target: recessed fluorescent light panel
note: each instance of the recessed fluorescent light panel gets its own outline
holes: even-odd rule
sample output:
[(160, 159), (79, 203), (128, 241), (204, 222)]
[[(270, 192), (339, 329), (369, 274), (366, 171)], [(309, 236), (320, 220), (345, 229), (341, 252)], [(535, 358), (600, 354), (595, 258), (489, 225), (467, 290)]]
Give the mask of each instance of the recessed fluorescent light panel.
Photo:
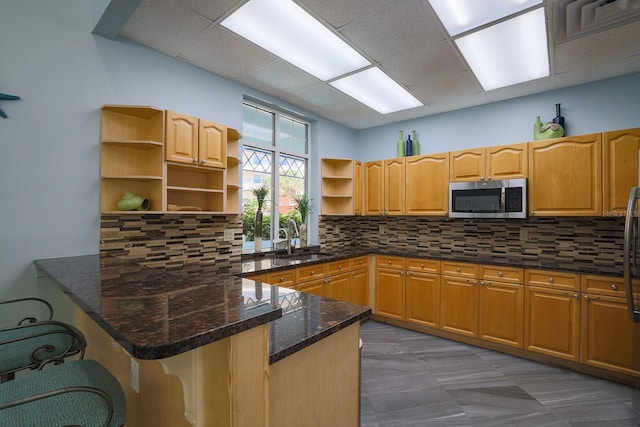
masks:
[(374, 67), (331, 82), (330, 84), (341, 91), (382, 114), (386, 114), (411, 108), (422, 106), (423, 104), (396, 82), (379, 69)]
[(370, 65), (369, 61), (352, 48), (339, 37), (291, 0), (250, 0), (221, 22), (223, 26), (267, 50), (321, 80), (326, 81)]
[(453, 36), (521, 11), (532, 6), (542, 3), (542, 0), (493, 0), (489, 1), (469, 0), (428, 0), (450, 35)]
[(484, 90), (490, 90), (535, 79), (550, 76), (544, 8), (541, 7), (525, 14), (454, 40), (460, 51), (478, 79)]

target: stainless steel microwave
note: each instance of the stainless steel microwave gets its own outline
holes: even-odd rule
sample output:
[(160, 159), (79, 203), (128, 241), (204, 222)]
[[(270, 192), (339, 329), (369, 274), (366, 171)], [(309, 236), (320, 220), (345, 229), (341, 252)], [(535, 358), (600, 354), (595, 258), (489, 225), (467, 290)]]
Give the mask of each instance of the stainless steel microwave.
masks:
[(506, 180), (471, 182), (463, 182), (449, 183), (449, 217), (454, 218), (527, 218), (527, 179), (512, 179)]

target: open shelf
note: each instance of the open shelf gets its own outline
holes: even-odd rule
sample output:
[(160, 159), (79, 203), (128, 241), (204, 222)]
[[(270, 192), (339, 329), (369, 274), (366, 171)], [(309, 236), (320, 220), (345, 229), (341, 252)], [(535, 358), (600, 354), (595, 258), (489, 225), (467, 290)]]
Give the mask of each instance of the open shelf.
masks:
[(131, 192), (150, 200), (150, 211), (161, 211), (164, 209), (163, 202), (163, 196), (162, 177), (102, 177), (101, 181), (100, 204), (102, 212), (114, 211), (121, 212), (117, 207), (117, 203), (121, 200), (123, 195), (127, 192)]
[(322, 187), (321, 191), (322, 197), (322, 215), (352, 215), (355, 213), (354, 206), (354, 161), (350, 159), (339, 159), (323, 158), (321, 162), (322, 175), (321, 180)]
[(159, 142), (164, 141), (164, 111), (151, 107), (138, 106), (106, 105), (102, 110), (101, 141), (154, 141)]

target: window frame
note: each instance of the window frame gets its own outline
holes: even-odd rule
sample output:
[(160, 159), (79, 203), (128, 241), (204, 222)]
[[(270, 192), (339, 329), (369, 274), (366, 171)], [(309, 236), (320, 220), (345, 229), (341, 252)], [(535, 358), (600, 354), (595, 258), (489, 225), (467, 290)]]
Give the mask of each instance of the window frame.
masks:
[[(266, 246), (263, 240), (263, 250), (273, 250), (273, 239), (278, 231), (279, 224), (278, 220), (274, 221), (274, 217), (279, 219), (280, 204), (279, 200), (280, 178), (280, 159), (282, 155), (304, 160), (304, 194), (309, 195), (310, 183), (309, 177), (311, 144), (311, 121), (305, 118), (281, 110), (274, 106), (267, 105), (248, 99), (243, 99), (243, 109), (245, 105), (263, 110), (273, 114), (273, 139), (271, 145), (267, 145), (253, 144), (243, 139), (242, 150), (248, 148), (265, 152), (270, 152), (271, 156), (272, 166), (269, 200), (271, 205), (270, 242), (270, 246)], [(280, 139), (280, 118), (290, 119), (305, 125), (306, 132), (305, 153), (301, 153), (296, 151), (281, 148), (279, 143)], [(243, 252), (253, 253), (255, 248), (243, 248)], [(240, 170), (244, 173), (244, 159)], [(243, 206), (242, 212), (244, 212), (244, 197), (242, 202)], [(245, 190), (243, 181), (242, 195)], [(243, 117), (243, 134), (245, 121)], [(241, 158), (244, 158), (244, 153), (241, 153)]]

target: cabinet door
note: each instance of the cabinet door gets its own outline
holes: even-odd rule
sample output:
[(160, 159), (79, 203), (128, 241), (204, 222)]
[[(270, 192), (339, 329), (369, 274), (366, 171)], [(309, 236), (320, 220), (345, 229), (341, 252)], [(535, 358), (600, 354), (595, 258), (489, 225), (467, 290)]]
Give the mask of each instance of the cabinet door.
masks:
[(406, 320), (423, 325), (433, 327), (439, 327), (440, 287), (440, 276), (436, 275), (406, 272)]
[(406, 157), (406, 215), (420, 215), (443, 216), (448, 214), (448, 197), (449, 193), (448, 189), (449, 177), (449, 153), (441, 153), (418, 156)]
[(267, 283), (276, 285), (284, 287), (293, 287), (296, 282), (296, 273), (294, 269), (288, 270), (276, 271), (269, 273), (265, 273), (265, 282)]
[(528, 177), (528, 154), (526, 142), (520, 144), (516, 144), (501, 146), (486, 147), (487, 164), (486, 169), (486, 180), (492, 180), (511, 179)]
[(354, 215), (362, 215), (362, 210), (363, 202), (362, 198), (363, 190), (363, 172), (362, 163), (359, 161), (354, 161), (354, 167), (353, 190), (353, 197)]
[(384, 215), (403, 215), (405, 211), (405, 158), (398, 158), (385, 161), (384, 180), (384, 194), (385, 206)]
[(478, 301), (477, 280), (443, 276), (441, 279), (440, 327), (445, 330), (468, 336), (476, 336), (478, 328)]
[(590, 365), (627, 374), (638, 375), (638, 366), (635, 362), (639, 350), (640, 336), (640, 326), (632, 322), (629, 316), (625, 299), (622, 298), (591, 294), (583, 294), (581, 324), (582, 337), (581, 344), (581, 362)]
[(361, 269), (352, 272), (351, 282), (350, 301), (355, 304), (367, 306), (369, 305), (368, 299), (369, 281), (369, 274), (368, 269)]
[(300, 284), (295, 287), (298, 291), (312, 294), (323, 297), (327, 296), (326, 293), (326, 279), (318, 279), (320, 280), (315, 280)]
[(530, 164), (529, 177), (529, 198), (531, 215), (542, 216), (598, 216), (602, 215), (602, 175), (601, 171), (602, 155), (601, 133), (581, 136), (562, 138), (533, 142), (529, 144), (529, 160)]
[(404, 319), (405, 289), (405, 278), (404, 271), (385, 269), (376, 269), (375, 296), (375, 312), (380, 315), (392, 318), (400, 319)]
[(338, 275), (332, 276), (327, 279), (326, 296), (332, 298), (343, 301), (350, 301), (351, 273), (345, 273)]
[(167, 110), (166, 115), (166, 133), (165, 138), (166, 160), (171, 161), (192, 164), (198, 164), (198, 119), (194, 117)]
[(201, 119), (199, 121), (199, 164), (202, 166), (216, 168), (226, 168), (227, 159), (226, 152), (227, 130), (225, 125)]
[(640, 148), (640, 128), (630, 129), (603, 133), (603, 156), (604, 160), (603, 185), (603, 216), (625, 216), (630, 189), (638, 185), (638, 156)]
[(477, 181), (485, 179), (485, 148), (479, 148), (477, 149), (471, 149), (454, 151), (450, 152), (450, 182)]
[(526, 286), (525, 291), (525, 338), (524, 349), (578, 362), (579, 356), (580, 303), (579, 293), (571, 291), (540, 288)]
[(524, 286), (520, 284), (513, 284), (497, 282), (487, 282), (481, 280), (479, 288), (479, 337), (486, 340), (518, 348), (523, 348), (524, 326)]
[(365, 179), (365, 192), (364, 205), (365, 203), (364, 215), (382, 215), (384, 207), (384, 166), (383, 161), (375, 161), (371, 162), (366, 162), (364, 171)]

